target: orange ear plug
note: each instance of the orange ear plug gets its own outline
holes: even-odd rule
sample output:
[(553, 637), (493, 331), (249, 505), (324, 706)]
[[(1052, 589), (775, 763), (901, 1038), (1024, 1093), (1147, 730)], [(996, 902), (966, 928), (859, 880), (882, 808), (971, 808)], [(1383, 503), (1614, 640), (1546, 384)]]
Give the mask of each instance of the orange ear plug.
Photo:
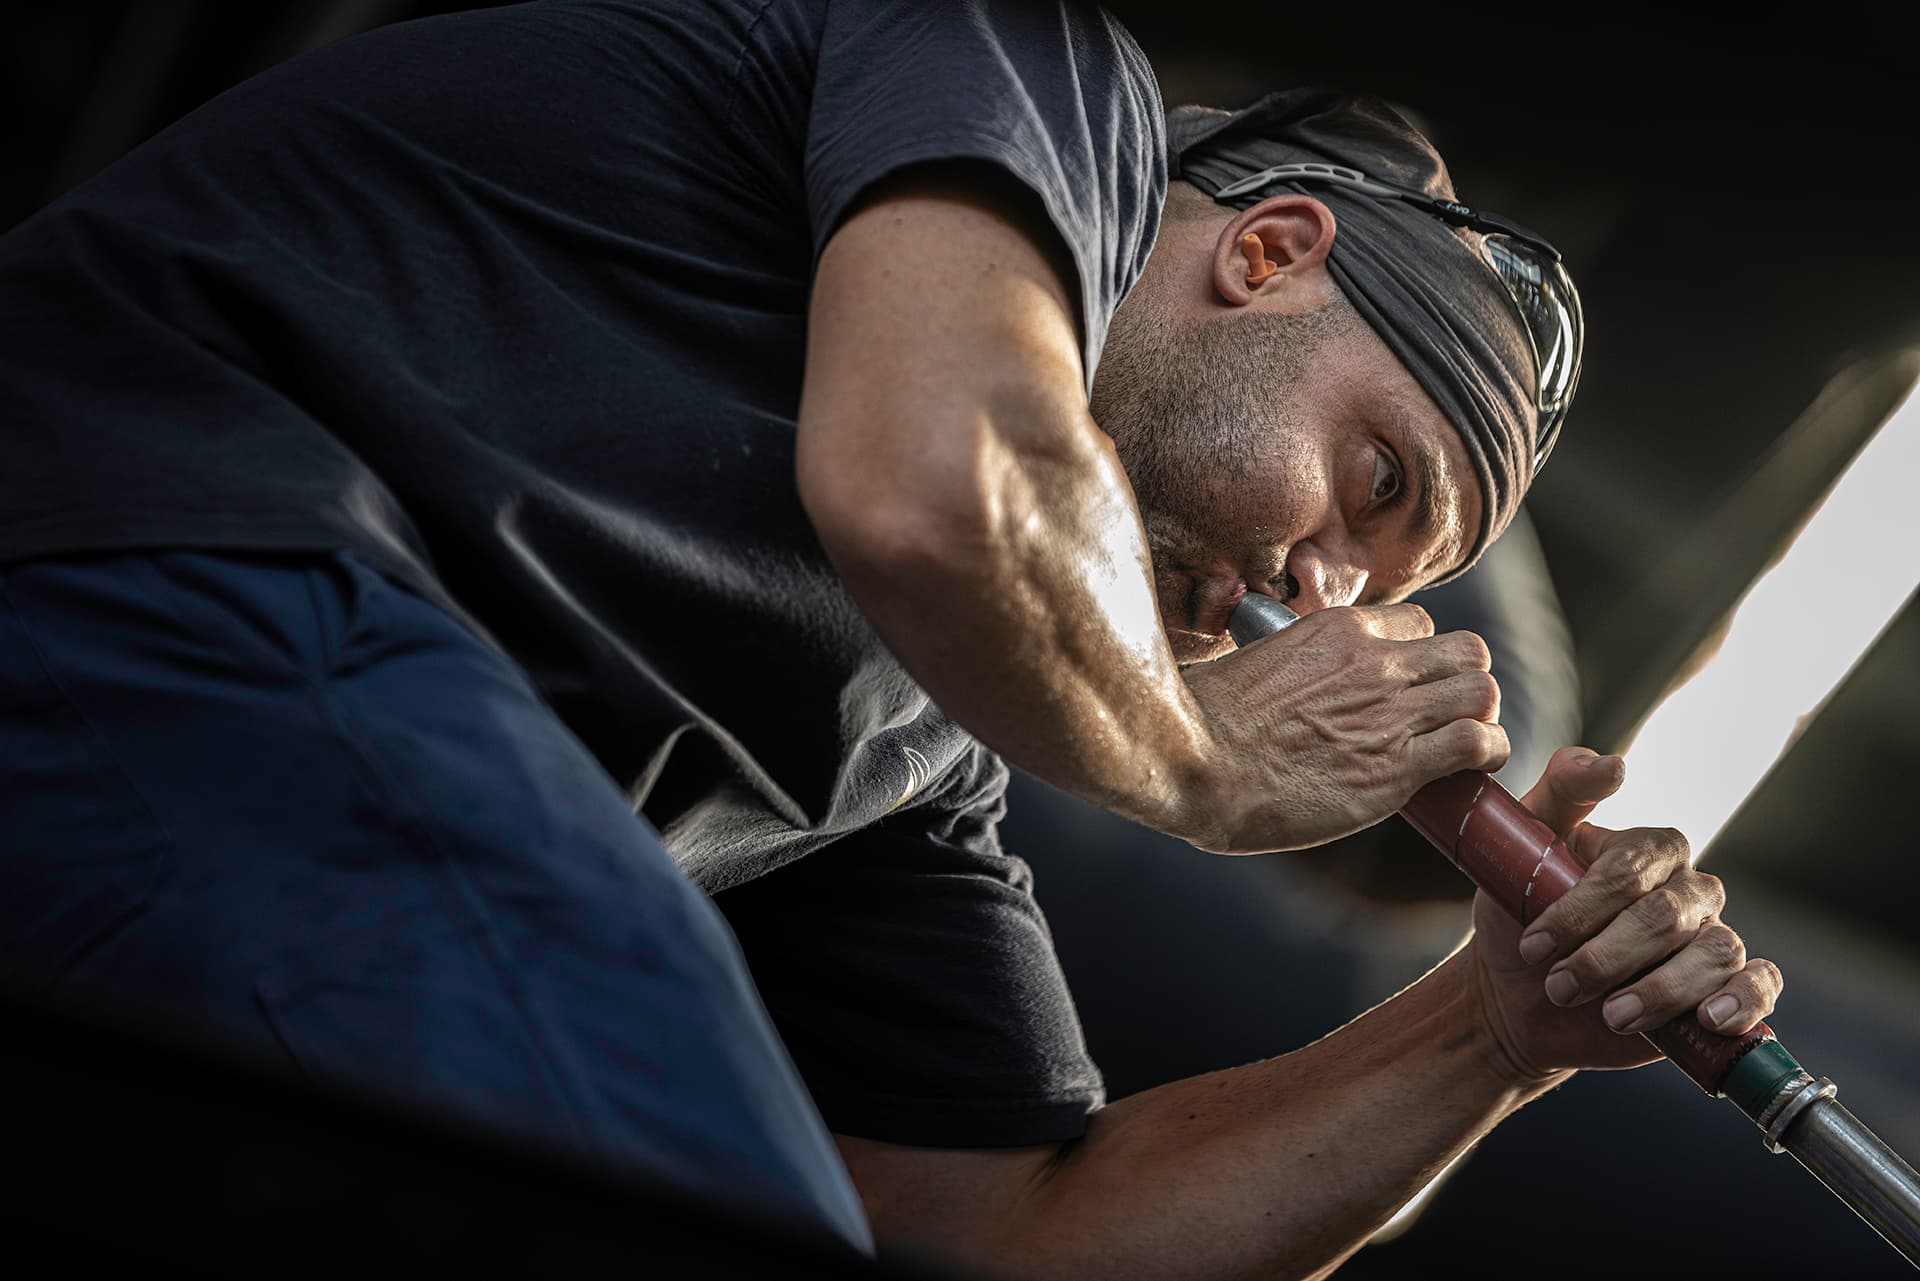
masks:
[(1247, 280), (1249, 286), (1256, 287), (1278, 272), (1278, 266), (1265, 257), (1263, 242), (1257, 234), (1249, 233), (1241, 239), (1240, 248), (1249, 265)]

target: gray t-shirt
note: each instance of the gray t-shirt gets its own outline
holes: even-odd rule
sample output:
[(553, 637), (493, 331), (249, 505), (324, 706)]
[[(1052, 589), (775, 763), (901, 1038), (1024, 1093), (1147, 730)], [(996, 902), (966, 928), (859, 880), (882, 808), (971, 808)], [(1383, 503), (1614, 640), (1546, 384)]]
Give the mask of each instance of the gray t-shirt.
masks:
[(943, 717), (885, 649), (833, 574), (796, 497), (792, 459), (812, 266), (854, 198), (879, 177), (924, 161), (993, 165), (1036, 194), (1072, 257), (1090, 372), (1115, 307), (1146, 261), (1166, 188), (1161, 106), (1151, 70), (1133, 40), (1107, 15), (1063, 5), (852, 0), (543, 0), (387, 27), (307, 55), (234, 88), (0, 239), (0, 560), (110, 547), (345, 548), (460, 614), (517, 660), (734, 922), (771, 1009), (833, 1126), (896, 1142), (1016, 1144), (1071, 1136), (1101, 1095), (1022, 864), (997, 847), (1004, 767)]

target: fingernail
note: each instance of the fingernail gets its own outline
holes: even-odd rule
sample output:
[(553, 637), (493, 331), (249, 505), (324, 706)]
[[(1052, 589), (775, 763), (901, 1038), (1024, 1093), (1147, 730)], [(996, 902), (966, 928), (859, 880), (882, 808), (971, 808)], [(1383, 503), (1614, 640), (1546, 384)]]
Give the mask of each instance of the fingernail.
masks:
[(1716, 1027), (1722, 1027), (1729, 1023), (1739, 1011), (1739, 1003), (1736, 997), (1723, 995), (1709, 1002), (1706, 1007), (1706, 1012), (1709, 1023)]
[(1537, 931), (1526, 935), (1519, 941), (1518, 950), (1523, 960), (1529, 964), (1537, 964), (1553, 953), (1555, 949), (1554, 941), (1550, 933), (1543, 931)]
[(1642, 999), (1636, 995), (1627, 993), (1618, 995), (1607, 1001), (1603, 1007), (1603, 1016), (1608, 1024), (1616, 1030), (1624, 1030), (1641, 1016), (1644, 1008)]
[(1554, 1004), (1563, 1006), (1568, 1004), (1578, 995), (1578, 981), (1570, 971), (1560, 971), (1548, 976), (1545, 982), (1545, 990), (1548, 997)]

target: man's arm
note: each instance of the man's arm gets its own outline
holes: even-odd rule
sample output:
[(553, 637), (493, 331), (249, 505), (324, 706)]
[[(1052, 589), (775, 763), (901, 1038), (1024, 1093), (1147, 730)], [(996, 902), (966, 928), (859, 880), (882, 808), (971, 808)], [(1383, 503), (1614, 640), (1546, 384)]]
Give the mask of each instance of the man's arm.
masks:
[[(1091, 1116), (1085, 1137), (1062, 1146), (1001, 1150), (912, 1148), (844, 1137), (839, 1141), (884, 1248), (913, 1251), (1019, 1278), (1270, 1278), (1323, 1276), (1359, 1246), (1442, 1167), (1517, 1108), (1581, 1067), (1623, 1067), (1651, 1061), (1652, 1051), (1636, 1032), (1731, 994), (1738, 1004), (1723, 1032), (1743, 1030), (1770, 1013), (1781, 986), (1768, 962), (1747, 961), (1738, 938), (1716, 918), (1723, 899), (1717, 879), (1690, 868), (1684, 843), (1665, 831), (1605, 832), (1579, 820), (1620, 782), (1616, 761), (1563, 750), (1525, 802), (1589, 864), (1585, 878), (1535, 924), (1555, 937), (1554, 950), (1529, 965), (1518, 954), (1519, 929), (1481, 896), (1471, 942), (1409, 989), (1318, 1042), (1279, 1058), (1166, 1085), (1116, 1102)], [(1600, 1017), (1601, 999), (1624, 992), (1643, 998), (1640, 1020), (1613, 1030)], [(1576, 974), (1580, 990), (1565, 1007), (1545, 997), (1545, 978), (1556, 971)]]
[(1442, 683), (1448, 677), (1486, 667), (1485, 646), (1470, 636), (1433, 637), (1427, 615), (1413, 606), (1327, 611), (1188, 680), (1177, 667), (1158, 620), (1144, 535), (1130, 486), (1109, 442), (1088, 414), (1076, 324), (1058, 235), (1027, 209), (1032, 197), (990, 168), (916, 169), (867, 196), (830, 239), (815, 276), (798, 444), (797, 484), (808, 514), (849, 590), (907, 669), (957, 723), (1035, 775), (1108, 809), (1213, 850), (1298, 848), (1358, 829), (1392, 811), (1424, 782), (1461, 768), (1497, 766), (1506, 751), (1492, 681)]
[(1471, 975), (1460, 953), (1404, 992), (1318, 1042), (1279, 1058), (1171, 1083), (1115, 1102), (1091, 1116), (1085, 1137), (1058, 1147), (993, 1150), (911, 1148), (842, 1137), (839, 1142), (884, 1249), (920, 1252), (994, 1275), (1024, 1278), (1263, 1279), (1321, 1275), (1346, 1258), (1442, 1167), (1520, 1105), (1560, 1080), (1518, 1081), (1489, 1037), (1470, 1017)]

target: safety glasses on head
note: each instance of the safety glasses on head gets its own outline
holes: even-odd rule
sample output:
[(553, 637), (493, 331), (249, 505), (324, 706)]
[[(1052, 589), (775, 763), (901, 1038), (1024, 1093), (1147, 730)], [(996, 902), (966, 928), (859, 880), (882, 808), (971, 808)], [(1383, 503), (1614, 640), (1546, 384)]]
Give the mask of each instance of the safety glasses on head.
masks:
[(1258, 202), (1259, 193), (1276, 184), (1320, 182), (1411, 205), (1450, 225), (1481, 233), (1478, 252), (1505, 287), (1532, 345), (1537, 370), (1534, 469), (1536, 474), (1555, 445), (1578, 383), (1585, 328), (1579, 296), (1556, 250), (1549, 242), (1509, 220), (1422, 192), (1378, 181), (1352, 168), (1324, 163), (1304, 162), (1270, 167), (1224, 186), (1214, 193), (1215, 201), (1246, 207)]

